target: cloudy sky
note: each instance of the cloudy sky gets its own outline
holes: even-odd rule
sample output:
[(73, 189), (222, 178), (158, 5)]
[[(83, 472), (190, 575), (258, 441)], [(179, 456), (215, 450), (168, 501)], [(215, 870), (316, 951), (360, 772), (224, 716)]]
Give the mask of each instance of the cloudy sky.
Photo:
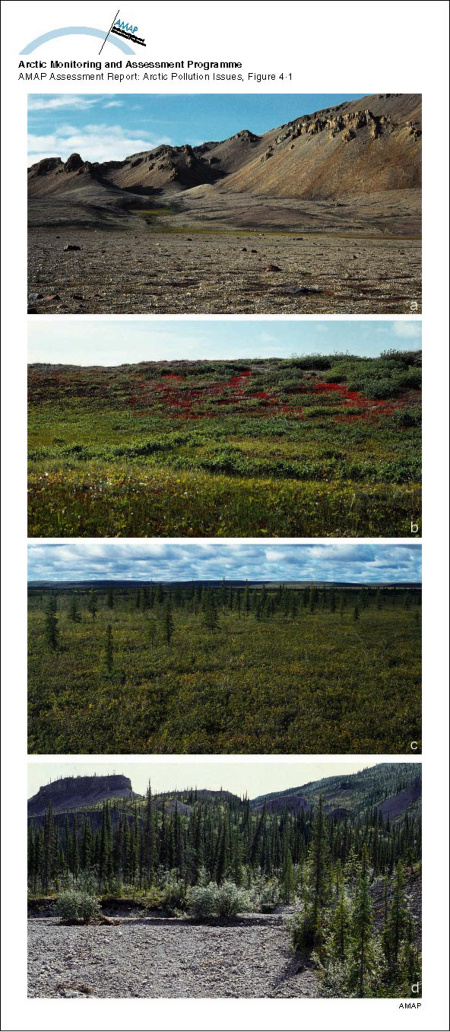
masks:
[(83, 159), (92, 161), (121, 160), (130, 155), (166, 143), (178, 146), (187, 143), (194, 145), (209, 141), (220, 141), (245, 128), (259, 135), (305, 114), (363, 96), (363, 94), (223, 94), (65, 94), (30, 95), (28, 102), (28, 164), (32, 164), (44, 157), (59, 156), (65, 161), (73, 151), (80, 153)]
[(90, 320), (83, 317), (79, 321), (65, 319), (63, 325), (53, 319), (30, 320), (28, 336), (28, 361), (84, 365), (114, 365), (153, 360), (288, 357), (301, 354), (347, 352), (371, 357), (390, 349), (421, 349), (421, 322), (417, 320), (387, 321), (275, 320), (165, 320), (159, 319), (126, 321), (124, 325), (118, 320)]
[(247, 761), (240, 757), (231, 757), (225, 762), (211, 762), (209, 758), (197, 757), (190, 762), (171, 762), (165, 757), (157, 758), (149, 762), (102, 761), (71, 763), (28, 762), (28, 798), (35, 794), (39, 788), (60, 777), (122, 774), (130, 778), (133, 790), (144, 795), (150, 780), (153, 792), (180, 790), (186, 788), (208, 788), (213, 790), (226, 789), (242, 797), (246, 792), (251, 799), (265, 793), (298, 787), (326, 777), (349, 775), (379, 763), (379, 757), (366, 757), (361, 762), (293, 762), (289, 757), (269, 756), (262, 762), (255, 761), (250, 756)]
[(205, 542), (174, 544), (162, 540), (104, 541), (91, 540), (56, 544), (28, 544), (28, 569), (30, 582), (37, 580), (64, 581), (105, 579), (170, 581), (200, 579), (236, 579), (288, 581), (307, 580), (370, 582), (421, 581), (421, 545), (332, 542), (324, 544), (260, 544)]

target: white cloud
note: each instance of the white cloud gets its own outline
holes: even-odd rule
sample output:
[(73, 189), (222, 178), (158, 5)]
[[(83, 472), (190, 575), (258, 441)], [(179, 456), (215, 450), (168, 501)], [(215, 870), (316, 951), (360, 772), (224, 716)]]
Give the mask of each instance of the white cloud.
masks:
[(140, 130), (129, 130), (119, 125), (89, 124), (79, 129), (69, 126), (62, 126), (45, 135), (40, 135), (30, 132), (28, 138), (28, 165), (33, 164), (48, 156), (60, 156), (64, 161), (74, 152), (79, 153), (84, 160), (97, 161), (122, 160), (132, 154), (153, 149), (163, 143), (171, 143), (170, 139), (166, 136), (157, 137), (143, 136)]
[(403, 339), (421, 340), (422, 330), (420, 321), (394, 321), (392, 325), (394, 335)]
[(346, 580), (363, 583), (381, 581), (420, 580), (421, 547), (416, 545), (401, 546), (352, 544), (304, 545), (277, 545), (197, 542), (178, 545), (161, 540), (143, 541), (108, 542), (86, 541), (60, 545), (29, 545), (29, 580), (43, 579), (56, 581), (93, 579), (162, 580), (220, 579), (225, 575), (228, 579), (271, 580)]
[(102, 99), (96, 96), (92, 97), (85, 95), (63, 94), (56, 97), (49, 97), (40, 95), (28, 98), (28, 112), (57, 110), (63, 108), (72, 108), (80, 110), (85, 110), (100, 102)]

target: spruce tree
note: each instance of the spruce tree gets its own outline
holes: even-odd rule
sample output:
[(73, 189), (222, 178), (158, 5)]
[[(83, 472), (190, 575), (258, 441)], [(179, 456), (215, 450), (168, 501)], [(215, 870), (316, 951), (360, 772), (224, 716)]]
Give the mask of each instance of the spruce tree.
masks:
[(393, 882), (392, 899), (388, 909), (386, 920), (382, 935), (383, 950), (386, 958), (388, 969), (388, 975), (391, 981), (395, 981), (398, 976), (400, 949), (406, 933), (409, 915), (405, 903), (403, 863), (400, 858), (396, 865)]
[(294, 880), (294, 874), (292, 856), (290, 848), (288, 848), (287, 851), (283, 869), (282, 889), (284, 902), (288, 904), (292, 901), (294, 894), (295, 887)]
[(172, 605), (170, 595), (168, 595), (165, 603), (163, 617), (163, 624), (164, 636), (166, 643), (170, 646), (174, 631), (175, 628), (172, 613)]
[(337, 879), (338, 901), (332, 916), (331, 923), (329, 948), (330, 954), (333, 958), (343, 962), (346, 959), (350, 941), (350, 927), (351, 923), (349, 906), (346, 899), (344, 881), (341, 869), (339, 864)]
[(110, 674), (113, 672), (114, 662), (114, 653), (113, 644), (112, 627), (108, 623), (106, 635), (105, 650), (105, 664), (107, 673)]
[(52, 651), (56, 651), (58, 649), (59, 641), (59, 636), (58, 619), (53, 605), (49, 604), (46, 611), (44, 628), (45, 638), (48, 646)]
[(374, 947), (372, 930), (373, 914), (368, 872), (368, 857), (366, 845), (364, 844), (362, 854), (362, 864), (356, 888), (351, 927), (352, 942), (349, 978), (350, 986), (355, 990), (358, 997), (363, 997), (370, 992), (370, 979), (374, 966)]
[(91, 615), (94, 621), (96, 616), (98, 606), (97, 603), (97, 595), (95, 590), (91, 589), (89, 593), (88, 600), (88, 610)]
[(80, 621), (80, 614), (78, 606), (78, 601), (76, 596), (73, 592), (70, 597), (69, 604), (69, 617), (71, 621), (75, 623)]

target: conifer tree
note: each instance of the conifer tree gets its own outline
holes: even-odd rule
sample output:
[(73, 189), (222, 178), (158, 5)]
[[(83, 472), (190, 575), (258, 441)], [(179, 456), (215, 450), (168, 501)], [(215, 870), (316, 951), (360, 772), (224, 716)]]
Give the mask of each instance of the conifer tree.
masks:
[(114, 662), (114, 653), (113, 644), (112, 627), (108, 623), (106, 635), (105, 650), (105, 664), (107, 673), (110, 674), (113, 672)]
[(329, 948), (331, 956), (335, 959), (342, 961), (346, 959), (350, 941), (350, 913), (345, 894), (344, 881), (341, 869), (338, 878), (338, 901), (331, 920), (331, 931)]
[(56, 651), (58, 649), (59, 641), (59, 637), (58, 618), (53, 605), (49, 604), (46, 611), (44, 629), (46, 642), (48, 646), (52, 651)]
[(350, 984), (356, 991), (357, 996), (364, 997), (370, 988), (370, 978), (374, 965), (374, 954), (372, 928), (373, 912), (369, 883), (367, 846), (363, 845), (361, 871), (356, 888), (351, 928), (352, 942), (349, 978)]
[(78, 606), (78, 602), (75, 593), (72, 593), (70, 597), (69, 604), (69, 617), (72, 622), (76, 623), (80, 621), (80, 612)]
[(208, 630), (213, 631), (217, 629), (219, 621), (215, 601), (214, 595), (212, 592), (208, 592), (205, 598), (204, 621)]
[(91, 589), (89, 593), (88, 600), (88, 610), (91, 615), (94, 621), (96, 616), (98, 606), (97, 605), (97, 595), (95, 590)]
[(288, 847), (283, 869), (283, 878), (282, 882), (283, 894), (283, 899), (285, 903), (289, 904), (293, 898), (295, 889), (293, 864), (291, 851)]
[(325, 817), (322, 796), (320, 796), (313, 823), (311, 846), (309, 860), (310, 867), (309, 880), (312, 897), (311, 915), (312, 919), (312, 933), (315, 944), (320, 937), (318, 934), (322, 911), (329, 899), (329, 850)]
[(106, 601), (107, 603), (107, 607), (112, 610), (114, 607), (115, 602), (114, 597), (112, 586), (108, 586), (107, 593), (107, 597)]
[(163, 617), (163, 624), (164, 636), (166, 643), (170, 646), (174, 631), (175, 628), (172, 613), (172, 605), (170, 595), (168, 595), (165, 603)]
[(398, 977), (400, 951), (408, 926), (409, 915), (405, 903), (403, 863), (400, 858), (396, 865), (393, 882), (392, 899), (388, 911), (382, 937), (383, 948), (388, 966), (389, 976), (393, 982)]

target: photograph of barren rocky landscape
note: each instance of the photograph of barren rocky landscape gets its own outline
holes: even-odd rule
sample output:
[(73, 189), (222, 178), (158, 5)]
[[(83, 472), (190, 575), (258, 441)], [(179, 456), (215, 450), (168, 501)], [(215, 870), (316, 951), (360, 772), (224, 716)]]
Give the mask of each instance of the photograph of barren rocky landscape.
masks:
[(340, 754), (411, 754), (421, 749), (421, 546), (339, 543), (304, 545), (137, 542), (90, 542), (30, 544), (28, 599), (28, 698), (29, 752), (43, 754)]
[(125, 330), (116, 322), (65, 322), (64, 328), (45, 320), (34, 323), (29, 332), (30, 358), (28, 416), (29, 445), (28, 482), (29, 535), (35, 537), (209, 537), (394, 537), (421, 534), (421, 322), (318, 322), (250, 323), (242, 321), (130, 322)]
[(105, 764), (47, 763), (29, 768), (28, 836), (28, 995), (54, 999), (142, 997), (421, 998), (421, 764), (387, 763), (364, 767), (357, 763), (296, 763), (279, 765), (121, 763), (114, 773)]
[[(421, 311), (421, 96), (417, 94), (381, 94), (353, 97), (297, 95), (247, 96), (223, 98), (175, 95), (153, 97), (145, 94), (124, 98), (78, 96), (33, 96), (29, 111), (30, 153), (28, 174), (29, 254), (29, 313), (59, 313), (313, 313), (408, 313)], [(216, 131), (221, 128), (233, 134), (217, 140)], [(227, 100), (227, 118), (220, 111)]]

